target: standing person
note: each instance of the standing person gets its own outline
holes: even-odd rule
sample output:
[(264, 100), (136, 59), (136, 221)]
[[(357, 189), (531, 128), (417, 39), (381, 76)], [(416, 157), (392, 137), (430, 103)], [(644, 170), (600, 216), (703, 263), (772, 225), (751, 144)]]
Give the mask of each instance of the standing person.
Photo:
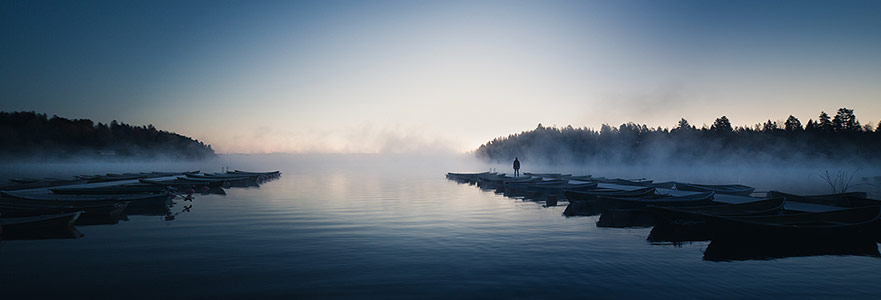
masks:
[(515, 177), (519, 177), (520, 162), (519, 161), (517, 157), (515, 157), (515, 159), (513, 163), (514, 175)]

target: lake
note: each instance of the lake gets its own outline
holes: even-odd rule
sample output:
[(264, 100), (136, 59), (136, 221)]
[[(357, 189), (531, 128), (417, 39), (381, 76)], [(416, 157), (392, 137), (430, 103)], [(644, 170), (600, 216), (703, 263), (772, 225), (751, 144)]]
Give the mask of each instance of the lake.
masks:
[(131, 215), (115, 224), (76, 226), (82, 237), (62, 239), (6, 240), (0, 243), (0, 285), (4, 299), (41, 298), (235, 298), (406, 299), (535, 298), (792, 299), (819, 298), (852, 299), (876, 299), (881, 292), (881, 258), (855, 255), (824, 255), (724, 261), (704, 260), (709, 242), (651, 244), (646, 240), (652, 228), (597, 228), (599, 216), (563, 217), (565, 205), (546, 207), (545, 203), (512, 198), (444, 178), (447, 171), (481, 171), (488, 166), (454, 158), (346, 156), (276, 156), (227, 156), (216, 162), (181, 164), (59, 164), (33, 169), (9, 166), (4, 173), (47, 173), (67, 175), (122, 171), (220, 170), (221, 166), (259, 171), (282, 170), (281, 178), (250, 188), (229, 188), (226, 195), (196, 195), (192, 201), (177, 200), (167, 213)]

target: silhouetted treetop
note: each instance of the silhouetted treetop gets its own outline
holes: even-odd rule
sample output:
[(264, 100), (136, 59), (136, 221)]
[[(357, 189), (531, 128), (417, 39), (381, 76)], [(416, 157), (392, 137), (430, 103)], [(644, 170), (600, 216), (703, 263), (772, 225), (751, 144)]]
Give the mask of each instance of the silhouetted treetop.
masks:
[(212, 148), (200, 141), (172, 132), (157, 130), (152, 124), (144, 126), (133, 126), (113, 120), (110, 124), (96, 123), (87, 119), (68, 119), (56, 116), (49, 118), (44, 114), (38, 114), (34, 112), (0, 112), (0, 157), (14, 158), (23, 157), (48, 158), (62, 158), (79, 156), (112, 157), (163, 157), (189, 159), (201, 159), (216, 156)]
[(790, 159), (813, 158), (835, 160), (858, 159), (881, 160), (881, 121), (873, 132), (871, 126), (860, 126), (852, 109), (840, 108), (834, 120), (823, 111), (817, 121), (809, 120), (803, 128), (799, 119), (790, 115), (780, 128), (777, 121), (770, 120), (751, 126), (733, 127), (726, 116), (718, 117), (710, 127), (695, 128), (685, 118), (681, 118), (674, 129), (652, 128), (630, 122), (614, 127), (603, 123), (598, 131), (588, 128), (574, 128), (570, 125), (562, 129), (539, 125), (533, 130), (494, 139), (479, 147), (474, 153), (481, 159), (503, 162), (518, 157), (525, 162), (532, 160), (554, 163), (575, 163), (591, 161), (600, 161), (622, 163), (638, 163), (661, 159), (687, 162), (697, 159), (719, 160), (732, 158), (749, 159), (757, 158)]

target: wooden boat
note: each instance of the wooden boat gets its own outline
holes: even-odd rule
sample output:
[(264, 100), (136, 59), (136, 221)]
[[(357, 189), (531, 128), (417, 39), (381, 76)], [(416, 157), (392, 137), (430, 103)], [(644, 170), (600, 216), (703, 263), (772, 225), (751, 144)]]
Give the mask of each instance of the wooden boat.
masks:
[(190, 180), (172, 179), (174, 180), (162, 180), (162, 181), (150, 179), (140, 179), (139, 182), (158, 186), (169, 187), (173, 187), (178, 189), (197, 188), (205, 186), (212, 187), (220, 187), (224, 181), (209, 182)]
[(469, 181), (474, 182), (478, 181), (480, 176), (493, 175), (498, 174), (494, 172), (465, 173), (458, 173), (448, 172), (446, 175), (447, 178), (450, 179), (462, 181)]
[(505, 183), (506, 188), (511, 189), (519, 189), (524, 190), (536, 186), (543, 185), (564, 184), (568, 182), (568, 180), (543, 180), (539, 177), (531, 177), (539, 180), (521, 181), (513, 181)]
[(673, 181), (669, 181), (667, 182), (654, 182), (650, 184), (646, 185), (647, 186), (658, 188), (667, 189), (671, 189), (675, 186), (675, 182)]
[(554, 178), (558, 178), (571, 176), (571, 174), (551, 173), (534, 173), (526, 172), (522, 175), (528, 176), (539, 177)]
[(0, 191), (11, 191), (29, 189), (43, 188), (70, 185), (83, 184), (87, 183), (87, 180), (39, 180), (34, 182), (28, 183), (18, 183), (4, 184), (0, 185)]
[(646, 239), (652, 243), (676, 243), (696, 241), (707, 241), (713, 238), (713, 231), (705, 222), (705, 214), (724, 216), (744, 216), (777, 215), (783, 208), (785, 202), (784, 198), (773, 198), (738, 204), (716, 204), (707, 206), (685, 207), (669, 207), (651, 206), (647, 207), (655, 214), (655, 226)]
[(753, 193), (754, 189), (755, 188), (743, 185), (714, 185), (692, 184), (679, 182), (675, 182), (675, 188), (678, 190), (688, 191), (707, 192), (715, 192), (719, 194), (726, 194), (735, 195), (748, 196)]
[(881, 206), (881, 200), (869, 199), (867, 193), (861, 192), (855, 192), (834, 194), (816, 195), (809, 195), (805, 196), (786, 193), (775, 191), (768, 192), (768, 197), (785, 197), (789, 201), (836, 206), (853, 208), (871, 206)]
[(2, 226), (3, 230), (29, 230), (53, 228), (64, 227), (68, 227), (72, 226), (76, 219), (80, 216), (81, 212), (73, 212), (67, 213), (49, 215), (45, 215), (26, 217), (12, 217), (8, 218), (4, 217), (0, 217), (0, 226)]
[(531, 191), (544, 192), (548, 192), (552, 191), (561, 192), (564, 190), (582, 191), (587, 190), (594, 189), (598, 186), (597, 182), (579, 183), (571, 183), (567, 181), (563, 181), (561, 182), (548, 182), (550, 183), (541, 182), (531, 185), (526, 186), (527, 189)]
[(786, 199), (781, 197), (736, 204), (727, 204), (715, 202), (711, 205), (680, 207), (673, 207), (666, 205), (652, 205), (648, 207), (655, 212), (659, 222), (663, 222), (670, 223), (682, 221), (695, 222), (704, 222), (704, 215), (729, 216), (748, 216), (771, 215), (777, 215), (783, 208)]
[(239, 182), (252, 182), (256, 183), (259, 176), (249, 176), (243, 175), (235, 176), (227, 174), (189, 174), (184, 177), (178, 177), (178, 179), (185, 179), (198, 181), (209, 182), (213, 182), (218, 180), (225, 181), (232, 183)]
[(659, 197), (653, 198), (641, 198), (598, 196), (592, 201), (596, 206), (607, 209), (624, 209), (641, 208), (650, 205), (669, 207), (690, 206), (709, 205), (713, 203), (715, 192), (707, 192), (692, 195)]
[(20, 204), (25, 203), (43, 205), (69, 205), (77, 208), (81, 207), (88, 208), (109, 207), (109, 205), (120, 202), (129, 202), (128, 207), (148, 206), (152, 205), (165, 204), (173, 195), (168, 193), (146, 194), (122, 194), (110, 195), (94, 194), (90, 195), (60, 194), (44, 193), (40, 194), (32, 193), (6, 192), (0, 192), (4, 197), (13, 199), (15, 201), (6, 200), (2, 200), (7, 203)]
[(652, 180), (638, 179), (625, 179), (617, 178), (611, 179), (603, 177), (599, 177), (592, 180), (602, 183), (622, 185), (633, 186), (650, 186), (653, 182)]
[(114, 181), (133, 180), (152, 178), (173, 176), (180, 175), (196, 174), (200, 172), (197, 169), (196, 171), (174, 172), (150, 172), (128, 173), (117, 174), (115, 173), (109, 173), (102, 175), (79, 175), (78, 178), (88, 180), (89, 183), (108, 182)]
[(567, 178), (570, 180), (583, 181), (587, 182), (594, 181), (592, 175), (579, 175), (575, 176), (571, 176)]
[(617, 190), (602, 190), (598, 189), (589, 191), (581, 191), (565, 190), (563, 191), (565, 195), (570, 202), (587, 201), (592, 201), (597, 199), (597, 197), (603, 196), (610, 197), (633, 198), (639, 198), (656, 197), (656, 189), (652, 187), (643, 188), (629, 191)]
[(240, 175), (259, 176), (261, 180), (262, 179), (277, 178), (281, 175), (280, 171), (260, 172), (252, 172), (237, 170), (233, 170), (235, 171), (227, 171), (226, 174)]
[(99, 187), (77, 187), (57, 188), (49, 189), (54, 193), (59, 194), (82, 195), (102, 195), (139, 194), (143, 194), (147, 193), (158, 194), (166, 192), (168, 188), (149, 184), (128, 184), (126, 185), (105, 186)]
[(178, 177), (177, 179), (182, 181), (186, 181), (200, 183), (222, 183), (227, 182), (248, 181), (254, 181), (248, 177), (190, 177)]
[(12, 178), (8, 180), (13, 183), (24, 184), (32, 183), (36, 182), (41, 181), (40, 179), (24, 178)]
[(752, 239), (763, 238), (778, 239), (791, 238), (795, 239), (808, 238), (850, 238), (868, 236), (873, 236), (877, 234), (878, 220), (881, 215), (881, 206), (848, 209), (824, 212), (769, 216), (724, 216), (704, 215), (704, 218), (713, 231), (714, 238), (721, 237), (744, 237)]

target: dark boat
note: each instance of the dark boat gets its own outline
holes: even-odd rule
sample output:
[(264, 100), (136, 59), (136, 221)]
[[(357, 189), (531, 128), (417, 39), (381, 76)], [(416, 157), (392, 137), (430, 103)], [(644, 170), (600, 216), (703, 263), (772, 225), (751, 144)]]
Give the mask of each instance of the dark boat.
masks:
[(714, 185), (692, 184), (679, 182), (675, 182), (675, 188), (678, 190), (688, 191), (707, 192), (715, 192), (719, 194), (726, 194), (733, 195), (748, 196), (753, 193), (754, 189), (755, 188), (743, 185)]
[(0, 185), (0, 191), (10, 191), (41, 188), (62, 186), (69, 185), (84, 184), (88, 182), (85, 180), (39, 180), (34, 182), (26, 183), (18, 183), (4, 184)]
[(78, 178), (88, 180), (89, 183), (110, 182), (114, 181), (131, 180), (135, 180), (147, 178), (152, 178), (174, 176), (179, 175), (196, 174), (200, 172), (197, 169), (196, 171), (174, 172), (149, 172), (114, 174), (116, 173), (108, 173), (104, 175), (79, 175)]
[(703, 206), (679, 207), (674, 207), (663, 205), (653, 205), (648, 207), (656, 213), (659, 223), (671, 223), (680, 221), (697, 222), (704, 222), (704, 215), (731, 216), (745, 216), (776, 215), (784, 208), (785, 198), (774, 198), (750, 202), (734, 204), (729, 204), (714, 202), (715, 204)]
[(597, 182), (583, 183), (576, 183), (560, 182), (562, 183), (538, 184), (531, 185), (526, 187), (526, 195), (534, 197), (541, 195), (558, 195), (561, 197), (566, 197), (563, 193), (564, 190), (575, 191), (588, 191), (597, 189)]
[(180, 179), (166, 180), (140, 179), (139, 182), (154, 185), (166, 187), (173, 187), (177, 189), (197, 188), (202, 186), (215, 187), (220, 187), (224, 181), (208, 182), (193, 180), (182, 180)]
[(4, 231), (9, 230), (32, 230), (69, 227), (72, 226), (76, 219), (80, 216), (81, 212), (72, 212), (70, 213), (55, 214), (49, 215), (44, 215), (25, 217), (0, 217), (0, 224)]
[(596, 198), (602, 196), (609, 197), (632, 198), (640, 198), (657, 197), (656, 188), (650, 187), (643, 188), (629, 191), (607, 189), (603, 190), (600, 189), (588, 191), (582, 191), (564, 190), (564, 194), (570, 202), (591, 201), (598, 199)]
[(491, 175), (495, 175), (495, 172), (490, 172), (468, 173), (457, 173), (449, 172), (446, 176), (448, 179), (455, 180), (459, 182), (471, 182), (469, 183), (477, 182), (481, 176)]
[(233, 170), (235, 171), (227, 171), (226, 174), (241, 175), (258, 176), (258, 179), (263, 180), (277, 178), (281, 175), (280, 171), (260, 172), (252, 172), (237, 170)]
[(215, 173), (211, 174), (207, 173), (205, 174), (187, 174), (185, 178), (208, 179), (227, 179), (231, 181), (246, 180), (257, 180), (261, 175), (251, 175), (237, 174), (219, 173)]
[(646, 185), (647, 186), (658, 188), (667, 189), (673, 189), (674, 185), (675, 187), (675, 182), (673, 181), (670, 181), (666, 182), (654, 182), (650, 184)]
[(861, 192), (854, 192), (834, 194), (816, 195), (809, 195), (805, 196), (786, 193), (775, 191), (768, 192), (768, 197), (785, 197), (789, 201), (836, 206), (853, 208), (871, 206), (881, 206), (881, 200), (869, 199), (867, 193)]
[(872, 207), (856, 208), (824, 212), (768, 216), (724, 216), (704, 215), (704, 219), (711, 229), (715, 238), (720, 237), (744, 237), (752, 239), (766, 238), (770, 239), (835, 238), (840, 238), (876, 236), (878, 227), (878, 220), (881, 215), (881, 207)]
[(571, 174), (564, 174), (566, 175), (559, 173), (534, 173), (526, 172), (522, 175), (538, 177), (554, 178), (558, 178), (571, 176)]
[(723, 204), (717, 203), (713, 205), (690, 207), (671, 207), (649, 206), (655, 217), (655, 226), (646, 239), (652, 243), (675, 243), (710, 240), (713, 236), (712, 228), (705, 223), (705, 215), (710, 214), (724, 216), (746, 216), (777, 215), (783, 208), (785, 202), (784, 198), (774, 198), (744, 203), (732, 204)]
[(128, 202), (127, 208), (134, 207), (160, 205), (164, 205), (173, 195), (168, 193), (148, 194), (128, 194), (106, 195), (101, 194), (87, 195), (54, 194), (50, 193), (37, 194), (14, 192), (0, 192), (5, 197), (13, 200), (2, 200), (7, 203), (20, 204), (31, 204), (47, 206), (71, 206), (75, 208), (92, 209), (109, 209), (111, 213), (115, 206), (113, 204), (121, 202)]
[(617, 178), (611, 179), (603, 177), (598, 177), (591, 180), (597, 181), (601, 183), (614, 184), (620, 185), (635, 186), (645, 186), (647, 187), (652, 185), (653, 180), (637, 179), (625, 179)]
[(607, 209), (624, 209), (641, 208), (650, 205), (669, 207), (694, 206), (703, 205), (709, 205), (713, 203), (715, 192), (707, 192), (692, 195), (659, 197), (653, 198), (633, 198), (601, 196), (596, 197), (593, 202), (596, 206)]
[(140, 194), (149, 193), (156, 194), (163, 193), (167, 191), (166, 187), (149, 184), (128, 184), (124, 185), (107, 186), (95, 187), (77, 187), (57, 188), (49, 189), (54, 193), (58, 194), (79, 195), (109, 195), (132, 194)]

